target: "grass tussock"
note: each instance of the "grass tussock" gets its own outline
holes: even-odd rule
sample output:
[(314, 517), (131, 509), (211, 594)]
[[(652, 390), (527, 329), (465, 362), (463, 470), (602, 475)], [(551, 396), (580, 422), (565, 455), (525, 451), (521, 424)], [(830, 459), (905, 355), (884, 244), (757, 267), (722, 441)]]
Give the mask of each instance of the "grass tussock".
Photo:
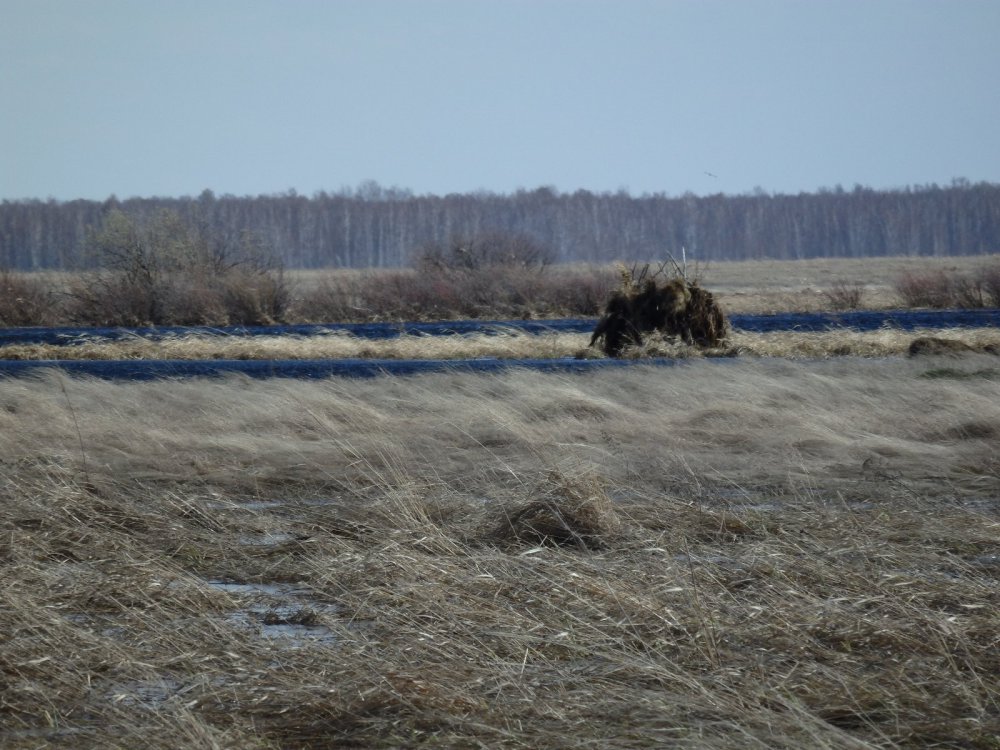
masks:
[(663, 274), (666, 263), (651, 275), (649, 263), (636, 275), (636, 269), (621, 268), (621, 287), (610, 295), (590, 340), (591, 347), (599, 343), (602, 350), (608, 357), (619, 358), (628, 347), (641, 347), (651, 335), (703, 348), (719, 347), (725, 338), (728, 328), (725, 315), (710, 292), (700, 287), (697, 282), (688, 280), (681, 266), (676, 266), (680, 274), (671, 278)]
[(56, 375), (0, 381), (0, 743), (5, 747), (470, 747), (953, 747), (994, 749), (1000, 729), (1000, 468), (993, 425), (1000, 423), (1000, 380), (974, 375), (996, 365), (992, 357), (966, 355), (941, 367), (925, 360), (741, 361), (723, 369), (698, 360), (670, 370), (641, 367), (569, 377), (517, 371), (497, 376), (433, 375), (403, 379), (254, 382), (243, 378), (113, 384)]
[(504, 507), (499, 510), (500, 518), (486, 538), (493, 542), (504, 544), (519, 543), (578, 547), (582, 549), (601, 549), (612, 543), (621, 530), (621, 521), (599, 478), (594, 476), (568, 477), (553, 471), (548, 478), (547, 485), (540, 488), (540, 497), (513, 509)]

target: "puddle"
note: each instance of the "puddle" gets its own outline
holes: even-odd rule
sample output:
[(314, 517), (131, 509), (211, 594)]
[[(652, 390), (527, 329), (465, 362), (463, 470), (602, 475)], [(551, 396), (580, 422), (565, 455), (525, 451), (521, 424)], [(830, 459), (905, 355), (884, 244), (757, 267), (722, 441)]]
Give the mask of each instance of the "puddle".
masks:
[(293, 507), (320, 507), (330, 505), (340, 501), (340, 498), (313, 498), (311, 499), (277, 499), (240, 501), (236, 500), (226, 501), (209, 501), (204, 504), (206, 508), (212, 510), (272, 510)]
[(318, 615), (313, 609), (293, 606), (279, 606), (277, 607), (253, 607), (230, 614), (225, 618), (227, 622), (239, 628), (257, 632), (261, 637), (271, 640), (280, 640), (294, 646), (298, 646), (317, 642), (331, 642), (335, 640), (335, 636), (331, 630), (317, 621)]
[(322, 623), (322, 616), (339, 616), (340, 608), (336, 605), (313, 600), (311, 590), (296, 584), (280, 583), (247, 583), (219, 580), (207, 580), (207, 584), (212, 588), (242, 599), (249, 599), (248, 604), (224, 617), (227, 622), (241, 629), (252, 631), (269, 640), (280, 640), (291, 646), (299, 646), (319, 642), (332, 642), (337, 638), (332, 631)]
[(107, 695), (113, 703), (129, 706), (136, 706), (158, 711), (168, 700), (182, 695), (192, 689), (191, 686), (183, 689), (179, 682), (170, 678), (161, 678), (155, 681), (133, 681), (115, 684)]
[(267, 532), (259, 534), (244, 534), (239, 537), (239, 543), (244, 546), (261, 547), (269, 547), (297, 540), (300, 536), (284, 532)]
[(126, 627), (108, 624), (112, 622), (110, 618), (82, 613), (68, 613), (64, 615), (64, 619), (80, 627), (91, 631), (103, 637), (117, 639), (123, 638), (127, 633)]
[(209, 580), (205, 582), (212, 588), (232, 594), (278, 598), (289, 597), (308, 597), (311, 593), (309, 589), (294, 584), (274, 583), (242, 583), (219, 580)]
[(964, 507), (979, 512), (991, 514), (1000, 514), (1000, 497), (994, 497), (982, 496), (972, 498), (964, 499), (962, 503)]

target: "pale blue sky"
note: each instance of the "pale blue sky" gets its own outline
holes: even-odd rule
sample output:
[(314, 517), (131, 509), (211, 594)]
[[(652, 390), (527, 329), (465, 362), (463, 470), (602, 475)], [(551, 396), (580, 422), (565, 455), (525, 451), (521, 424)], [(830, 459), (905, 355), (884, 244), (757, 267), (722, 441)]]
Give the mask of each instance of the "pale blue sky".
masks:
[(964, 178), (1000, 183), (1000, 0), (275, 0), (0, 0), (0, 199), (198, 195), (204, 188), (240, 195), (338, 190), (370, 179), (421, 194), (554, 188), (682, 194), (810, 191), (839, 184), (887, 188)]

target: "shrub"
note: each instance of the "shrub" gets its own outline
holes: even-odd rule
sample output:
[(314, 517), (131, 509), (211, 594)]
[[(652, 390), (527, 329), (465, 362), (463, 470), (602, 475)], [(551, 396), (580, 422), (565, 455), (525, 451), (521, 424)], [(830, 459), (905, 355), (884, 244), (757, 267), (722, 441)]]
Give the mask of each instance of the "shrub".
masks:
[(357, 282), (344, 275), (327, 275), (316, 286), (302, 293), (295, 301), (292, 313), (293, 319), (317, 322), (328, 322), (349, 321), (364, 317), (363, 312), (358, 308)]
[(830, 305), (835, 310), (852, 310), (857, 309), (861, 306), (864, 290), (862, 285), (848, 282), (843, 280), (838, 280), (832, 284), (830, 288), (822, 293)]
[(608, 295), (617, 283), (617, 275), (610, 268), (548, 268), (543, 274), (516, 267), (495, 266), (489, 272), (461, 273), (428, 273), (413, 269), (401, 269), (368, 271), (356, 274), (338, 273), (325, 278), (321, 283), (306, 291), (296, 300), (293, 315), (296, 319), (323, 322), (358, 320), (416, 320), (425, 319), (546, 317), (555, 316), (594, 316), (599, 314)]
[(981, 279), (975, 276), (957, 275), (952, 280), (952, 305), (961, 308), (982, 308), (986, 306)]
[(291, 297), (280, 266), (256, 238), (247, 234), (235, 240), (183, 222), (176, 213), (165, 211), (143, 224), (119, 211), (112, 211), (101, 228), (88, 237), (88, 253), (95, 270), (85, 273), (71, 287), (71, 317), (78, 322), (99, 325), (138, 326), (142, 325), (261, 324), (283, 320)]
[(40, 279), (31, 275), (15, 273), (7, 269), (0, 269), (0, 326), (10, 327), (40, 325), (50, 324), (54, 321), (53, 307), (54, 303), (54, 294), (50, 287)]
[(953, 304), (953, 279), (941, 270), (923, 273), (905, 273), (895, 281), (895, 289), (907, 307), (916, 307), (946, 308)]
[(618, 284), (620, 277), (613, 269), (606, 267), (563, 273), (548, 288), (548, 298), (551, 306), (557, 311), (576, 316), (595, 316), (600, 315), (609, 296)]
[(469, 307), (459, 293), (453, 280), (445, 277), (415, 273), (411, 270), (393, 270), (367, 275), (364, 279), (359, 295), (361, 307), (369, 312), (370, 317), (377, 319), (390, 319), (394, 320), (463, 317), (470, 316)]
[(992, 307), (1000, 307), (1000, 262), (994, 262), (993, 265), (982, 267), (978, 272), (977, 277), (985, 300), (989, 302)]
[(414, 264), (421, 280), (429, 285), (434, 309), (441, 313), (469, 317), (524, 317), (534, 313), (544, 286), (544, 277), (554, 258), (552, 251), (525, 233), (486, 232), (474, 235), (457, 235), (444, 243), (427, 243), (414, 253)]

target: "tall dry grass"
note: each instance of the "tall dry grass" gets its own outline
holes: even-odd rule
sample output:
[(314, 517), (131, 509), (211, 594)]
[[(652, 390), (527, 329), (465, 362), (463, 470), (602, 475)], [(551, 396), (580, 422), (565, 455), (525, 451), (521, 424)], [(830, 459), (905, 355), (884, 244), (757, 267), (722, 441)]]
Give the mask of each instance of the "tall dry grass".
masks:
[(7, 747), (568, 747), (995, 747), (1000, 727), (1000, 461), (1000, 386), (995, 358), (971, 355), (951, 360), (738, 361), (560, 376), (517, 371), (495, 376), (434, 375), (366, 381), (252, 381), (242, 378), (112, 384), (52, 374), (0, 382), (0, 745)]

